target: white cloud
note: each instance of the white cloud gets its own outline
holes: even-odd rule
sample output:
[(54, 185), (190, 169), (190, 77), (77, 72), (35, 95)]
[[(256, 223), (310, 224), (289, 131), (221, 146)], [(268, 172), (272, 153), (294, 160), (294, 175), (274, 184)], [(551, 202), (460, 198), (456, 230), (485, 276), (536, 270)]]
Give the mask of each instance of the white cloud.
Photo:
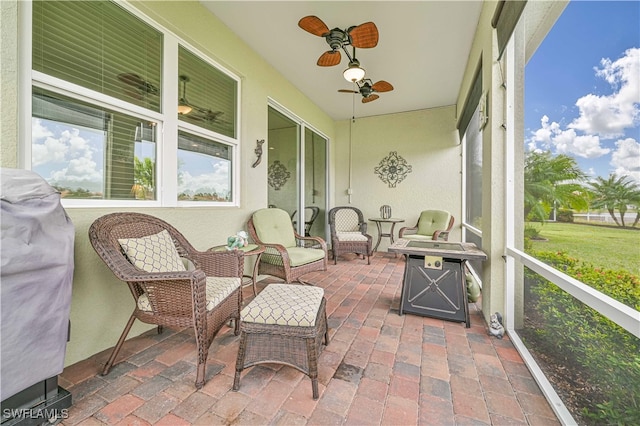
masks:
[(70, 160), (68, 166), (60, 170), (51, 173), (52, 180), (55, 182), (72, 182), (76, 183), (81, 182), (102, 182), (102, 172), (97, 170), (96, 169), (96, 163), (92, 160), (85, 157)]
[(624, 135), (624, 129), (632, 128), (640, 123), (640, 48), (632, 48), (627, 50), (621, 58), (615, 61), (605, 58), (601, 60), (602, 69), (595, 68), (596, 75), (608, 82), (614, 90), (613, 94), (601, 96), (593, 94), (588, 94), (576, 100), (576, 104), (581, 114), (567, 127), (591, 134), (596, 134), (607, 140)]
[(53, 136), (53, 133), (46, 127), (42, 124), (42, 120), (38, 118), (32, 118), (32, 139), (34, 142), (38, 140), (43, 139), (50, 136)]
[(219, 161), (221, 162), (212, 162), (213, 169), (213, 173), (204, 173), (196, 175), (192, 175), (187, 171), (183, 171), (181, 175), (181, 183), (178, 188), (179, 192), (184, 192), (193, 194), (200, 192), (210, 192), (213, 190), (220, 195), (225, 195), (230, 191), (229, 182), (229, 166), (228, 162)]
[(541, 119), (541, 127), (537, 130), (533, 132), (533, 135), (529, 142), (529, 149), (533, 151), (539, 148), (546, 150), (550, 150), (554, 147), (556, 152), (568, 155), (573, 155), (585, 158), (597, 158), (609, 153), (610, 149), (601, 147), (600, 138), (595, 135), (577, 135), (574, 129), (562, 130), (560, 124), (556, 122), (551, 122), (548, 116), (544, 115)]
[(43, 143), (39, 144), (32, 144), (32, 164), (34, 167), (49, 163), (53, 163), (64, 162), (68, 151), (68, 146), (63, 142), (58, 139), (51, 137), (47, 137)]
[(612, 155), (611, 165), (615, 167), (615, 174), (619, 176), (627, 175), (631, 177), (640, 184), (640, 143), (632, 138), (627, 138), (616, 141), (616, 149)]
[(558, 134), (552, 139), (558, 153), (572, 155), (574, 155), (585, 158), (597, 158), (609, 153), (610, 149), (601, 147), (599, 137), (595, 135), (577, 135), (573, 129), (558, 132)]
[(32, 125), (33, 142), (32, 147), (32, 164), (34, 171), (41, 173), (52, 184), (73, 188), (80, 187), (96, 191), (102, 191), (103, 175), (103, 170), (99, 169), (94, 157), (94, 150), (88, 140), (81, 136), (79, 128), (67, 128), (57, 135), (47, 127), (42, 120), (34, 119)]

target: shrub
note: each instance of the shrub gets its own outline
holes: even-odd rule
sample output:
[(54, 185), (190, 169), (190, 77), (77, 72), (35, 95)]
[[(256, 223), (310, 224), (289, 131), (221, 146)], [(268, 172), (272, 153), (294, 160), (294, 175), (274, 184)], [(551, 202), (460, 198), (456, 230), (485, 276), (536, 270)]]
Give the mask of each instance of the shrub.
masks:
[[(585, 372), (597, 393), (604, 396), (601, 403), (583, 409), (585, 415), (597, 424), (640, 424), (640, 343), (639, 339), (540, 276), (529, 271), (527, 278), (533, 298), (535, 309), (543, 318), (545, 327), (536, 332), (545, 347), (557, 349), (551, 354), (565, 358), (559, 362), (580, 366)], [(637, 277), (625, 271), (618, 271), (595, 268), (568, 256), (562, 252), (540, 252), (535, 254), (537, 258), (576, 278), (607, 295), (635, 309), (640, 311), (640, 282)]]
[(560, 209), (557, 211), (557, 215), (556, 220), (559, 222), (564, 222), (573, 223), (574, 221), (573, 211), (569, 209)]

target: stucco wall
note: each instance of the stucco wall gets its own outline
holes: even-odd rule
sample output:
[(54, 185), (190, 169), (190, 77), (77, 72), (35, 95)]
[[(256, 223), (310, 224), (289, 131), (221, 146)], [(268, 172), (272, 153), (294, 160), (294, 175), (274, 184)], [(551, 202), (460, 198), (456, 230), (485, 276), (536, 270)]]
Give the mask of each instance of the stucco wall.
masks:
[[(396, 224), (395, 235), (402, 226), (414, 226), (421, 211), (427, 209), (441, 209), (449, 211), (458, 219), (461, 214), (461, 149), (455, 127), (455, 106), (364, 118), (356, 118), (355, 123), (350, 120), (338, 122), (336, 127), (335, 156), (335, 205), (349, 205), (348, 187), (352, 190), (351, 205), (363, 211), (365, 218), (380, 217), (380, 206), (391, 205), (393, 217), (404, 218), (406, 223)], [(374, 170), (393, 150), (411, 166), (411, 172), (393, 188), (381, 180)], [(374, 237), (374, 245), (377, 238), (377, 230), (374, 222), (368, 222), (369, 233)], [(451, 240), (459, 240), (461, 233), (457, 224), (451, 236)], [(389, 238), (383, 238), (378, 250), (385, 251), (389, 244)], [(349, 186), (349, 167), (351, 167), (351, 183)], [(351, 162), (349, 142), (351, 134)], [(390, 226), (384, 225), (386, 232)]]
[(17, 74), (18, 48), (17, 44), (18, 10), (17, 3), (13, 1), (0, 1), (0, 8), (0, 133), (0, 165), (7, 167), (17, 167), (17, 147), (15, 143), (5, 143), (17, 140), (17, 110), (15, 106), (17, 102)]

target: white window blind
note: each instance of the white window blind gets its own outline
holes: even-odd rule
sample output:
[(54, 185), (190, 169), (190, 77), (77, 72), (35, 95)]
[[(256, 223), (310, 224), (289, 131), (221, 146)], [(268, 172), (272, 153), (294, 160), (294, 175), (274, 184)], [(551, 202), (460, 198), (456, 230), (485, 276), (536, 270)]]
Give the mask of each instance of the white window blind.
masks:
[(179, 94), (180, 103), (190, 106), (192, 110), (184, 114), (179, 114), (179, 119), (232, 138), (236, 138), (237, 81), (192, 53), (180, 45), (178, 65), (180, 80)]
[(151, 110), (159, 112), (161, 103), (162, 34), (113, 2), (97, 1), (33, 1), (33, 69)]

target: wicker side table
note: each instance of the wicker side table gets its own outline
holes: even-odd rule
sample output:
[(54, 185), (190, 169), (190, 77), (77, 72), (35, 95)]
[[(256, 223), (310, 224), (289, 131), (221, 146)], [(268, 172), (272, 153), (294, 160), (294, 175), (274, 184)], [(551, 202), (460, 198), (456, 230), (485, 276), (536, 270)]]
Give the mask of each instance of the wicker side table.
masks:
[(317, 363), (324, 339), (325, 345), (329, 344), (324, 293), (322, 288), (310, 286), (289, 284), (270, 284), (241, 311), (241, 338), (237, 357), (233, 391), (239, 390), (241, 373), (245, 368), (264, 363), (282, 364), (293, 367), (310, 377), (312, 384), (313, 400), (318, 399), (318, 367)]

